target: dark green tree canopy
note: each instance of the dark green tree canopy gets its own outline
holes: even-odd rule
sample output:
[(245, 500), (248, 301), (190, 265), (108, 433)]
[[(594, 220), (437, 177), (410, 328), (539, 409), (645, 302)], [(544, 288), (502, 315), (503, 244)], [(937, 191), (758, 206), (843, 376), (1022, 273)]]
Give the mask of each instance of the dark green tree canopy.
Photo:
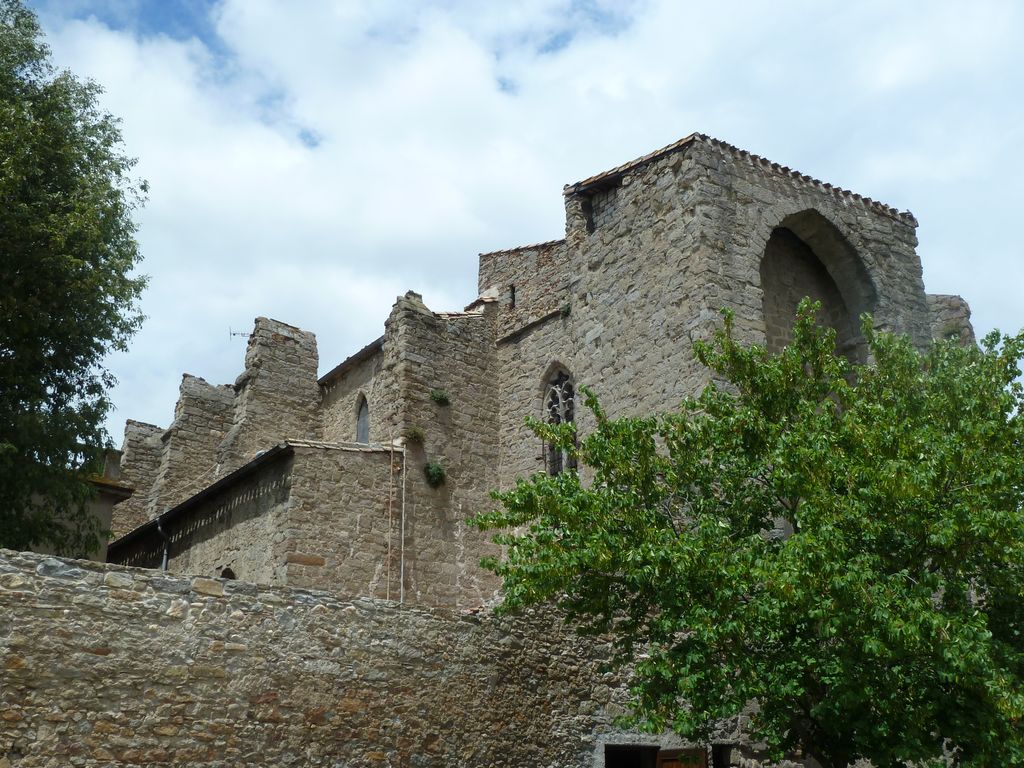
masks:
[(670, 728), (695, 739), (707, 738), (713, 724), (752, 709), (753, 736), (767, 744), (775, 758), (801, 749), (831, 768), (868, 757), (877, 767), (932, 760), (952, 748), (964, 766), (1024, 765), (1024, 429), (1020, 378), (1024, 336), (986, 338), (982, 349), (945, 341), (920, 354), (907, 339), (876, 332), (865, 322), (873, 363), (854, 367), (835, 353), (834, 333), (815, 326), (813, 305), (803, 304), (791, 344), (777, 356), (735, 342), (729, 317), (711, 344), (697, 345), (698, 356), (719, 381), (672, 413), (648, 418), (608, 419), (591, 393), (585, 393), (598, 425), (575, 449), (571, 430), (534, 423), (536, 433), (578, 454), (582, 474), (538, 475), (497, 496), (503, 509), (477, 517), (480, 527), (505, 529), (495, 538), (507, 547), (507, 559), (489, 564), (504, 578), (506, 609), (555, 600), (584, 631), (611, 634), (619, 663), (633, 665), (634, 723), (656, 730)]
[(132, 216), (146, 188), (130, 176), (134, 161), (123, 154), (118, 122), (98, 106), (99, 87), (53, 68), (35, 16), (17, 0), (0, 0), (0, 546), (19, 548), (45, 544), (72, 555), (90, 551), (100, 531), (82, 509), (89, 496), (89, 460), (104, 444), (103, 419), (110, 406), (105, 393), (114, 382), (102, 362), (110, 350), (122, 350), (142, 320), (136, 306), (145, 281), (131, 272), (140, 259)]

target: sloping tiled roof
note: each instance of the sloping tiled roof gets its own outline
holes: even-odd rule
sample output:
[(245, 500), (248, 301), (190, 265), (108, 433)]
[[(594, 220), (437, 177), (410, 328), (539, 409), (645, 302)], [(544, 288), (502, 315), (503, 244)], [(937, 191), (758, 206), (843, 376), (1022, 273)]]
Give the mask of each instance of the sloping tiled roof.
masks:
[(689, 146), (702, 136), (701, 134), (693, 133), (669, 145), (611, 169), (575, 183), (566, 185), (563, 190), (566, 195), (589, 191), (594, 188), (601, 188), (619, 179), (627, 173), (638, 169), (652, 162)]
[(318, 380), (318, 384), (322, 387), (328, 386), (338, 379), (343, 374), (359, 363), (377, 353), (383, 346), (384, 340), (384, 336), (380, 336), (347, 358), (324, 375)]
[(247, 477), (264, 465), (280, 456), (291, 452), (293, 448), (286, 442), (271, 447), (234, 471), (216, 481), (170, 509), (138, 526), (109, 544), (107, 552), (107, 562), (116, 562), (128, 545), (155, 532), (159, 535), (162, 523), (171, 522), (187, 514), (203, 500), (223, 489)]
[(563, 194), (567, 195), (592, 193), (616, 184), (626, 174), (683, 149), (697, 142), (702, 143), (762, 169), (786, 176), (845, 200), (858, 202), (873, 210), (916, 226), (918, 220), (908, 211), (901, 212), (893, 207), (853, 192), (822, 181), (722, 141), (701, 133), (693, 133), (667, 146), (609, 170), (575, 183), (565, 186)]
[(515, 253), (530, 250), (539, 250), (546, 249), (565, 243), (564, 237), (543, 242), (487, 252), (483, 252), (477, 255), (481, 257), (495, 256)]
[(133, 543), (152, 536), (164, 537), (161, 526), (168, 526), (182, 519), (187, 519), (201, 503), (215, 494), (232, 486), (249, 477), (271, 462), (293, 453), (295, 448), (310, 448), (318, 450), (360, 452), (364, 453), (401, 452), (404, 448), (388, 444), (374, 443), (330, 442), (289, 438), (272, 446), (258, 454), (245, 464), (176, 505), (119, 537), (108, 546), (108, 562), (120, 562)]

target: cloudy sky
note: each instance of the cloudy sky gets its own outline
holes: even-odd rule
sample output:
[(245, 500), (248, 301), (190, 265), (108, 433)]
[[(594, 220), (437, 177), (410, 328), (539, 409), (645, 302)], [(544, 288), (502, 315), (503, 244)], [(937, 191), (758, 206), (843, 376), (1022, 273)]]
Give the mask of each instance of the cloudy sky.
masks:
[(118, 443), (125, 417), (168, 425), (183, 371), (227, 384), (242, 370), (245, 340), (228, 332), (250, 330), (255, 315), (271, 316), (317, 332), (323, 373), (377, 335), (397, 294), (414, 288), (437, 310), (459, 309), (475, 296), (476, 253), (559, 237), (564, 233), (561, 187), (699, 131), (916, 214), (927, 289), (962, 294), (971, 302), (977, 331), (1024, 327), (1021, 226), (1024, 192), (1024, 3), (979, 1), (805, 0), (686, 2), (682, 0), (519, 0), (515, 2), (372, 0), (33, 0), (57, 62), (105, 87), (104, 106), (122, 119), (125, 142), (152, 190), (138, 230), (151, 283), (141, 303), (148, 320), (127, 354), (109, 360), (119, 380), (110, 430)]

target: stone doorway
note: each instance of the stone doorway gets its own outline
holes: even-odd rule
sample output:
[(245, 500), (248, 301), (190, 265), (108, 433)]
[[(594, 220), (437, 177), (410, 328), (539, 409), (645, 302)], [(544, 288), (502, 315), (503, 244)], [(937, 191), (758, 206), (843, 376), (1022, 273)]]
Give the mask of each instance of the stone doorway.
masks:
[(604, 755), (604, 768), (708, 768), (707, 751), (703, 749), (679, 749), (661, 750), (657, 746), (637, 745), (606, 745)]

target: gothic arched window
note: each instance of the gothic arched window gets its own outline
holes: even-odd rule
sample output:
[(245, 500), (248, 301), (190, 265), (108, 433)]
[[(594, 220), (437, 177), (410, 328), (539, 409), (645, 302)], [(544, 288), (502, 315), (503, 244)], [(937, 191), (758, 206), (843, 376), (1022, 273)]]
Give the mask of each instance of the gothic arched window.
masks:
[[(544, 404), (546, 421), (550, 424), (559, 424), (574, 423), (574, 387), (571, 376), (563, 370), (556, 370), (546, 383), (545, 388)], [(546, 445), (545, 450), (545, 457), (548, 474), (556, 475), (567, 469), (576, 470), (577, 464), (575, 456), (555, 445)]]
[(361, 443), (369, 443), (369, 413), (368, 404), (365, 396), (360, 395), (356, 421), (356, 442)]

